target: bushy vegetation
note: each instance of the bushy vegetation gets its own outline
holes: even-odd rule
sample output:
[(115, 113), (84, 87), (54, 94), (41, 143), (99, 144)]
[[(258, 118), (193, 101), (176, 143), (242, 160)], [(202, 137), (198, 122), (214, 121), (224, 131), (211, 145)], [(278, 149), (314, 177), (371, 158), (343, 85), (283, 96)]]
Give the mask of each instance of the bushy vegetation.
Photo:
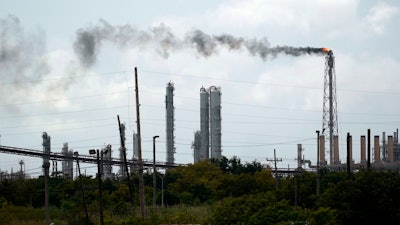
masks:
[[(158, 208), (152, 208), (152, 174), (144, 174), (147, 211), (146, 219), (142, 219), (139, 211), (138, 188), (134, 185), (134, 205), (130, 201), (129, 189), (126, 181), (115, 181), (107, 180), (103, 181), (104, 217), (105, 225), (149, 224), (279, 224), (396, 224), (400, 219), (400, 177), (397, 171), (360, 171), (350, 174), (325, 170), (321, 171), (320, 195), (316, 196), (316, 174), (312, 172), (303, 172), (288, 176), (281, 177), (276, 181), (270, 170), (262, 168), (259, 162), (241, 163), (240, 159), (235, 157), (230, 159), (224, 158), (217, 161), (202, 161), (193, 165), (171, 169), (163, 176), (164, 186), (164, 208), (161, 208), (161, 175), (157, 176), (158, 195), (157, 200)], [(44, 224), (44, 178), (40, 177), (33, 179), (2, 180), (0, 184), (0, 224)], [(56, 224), (85, 224), (85, 216), (79, 179), (73, 180), (52, 176), (49, 180), (49, 192), (51, 219)], [(98, 181), (92, 177), (82, 177), (90, 224), (98, 224)], [(133, 175), (134, 184), (138, 183), (137, 175)]]

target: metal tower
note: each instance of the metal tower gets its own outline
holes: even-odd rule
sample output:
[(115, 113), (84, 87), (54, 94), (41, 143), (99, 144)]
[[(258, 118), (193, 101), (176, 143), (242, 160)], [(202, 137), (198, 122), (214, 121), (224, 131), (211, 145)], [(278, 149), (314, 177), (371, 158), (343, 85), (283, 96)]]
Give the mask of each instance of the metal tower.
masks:
[[(338, 156), (334, 155), (334, 137), (338, 135), (337, 105), (336, 90), (335, 58), (331, 50), (324, 48), (323, 51), (327, 53), (325, 60), (324, 90), (323, 103), (323, 118), (322, 133), (329, 141), (329, 150), (330, 158), (329, 162), (331, 165), (338, 163), (333, 159), (337, 158), (338, 160)], [(338, 150), (336, 153), (338, 154)]]
[(170, 82), (169, 82), (166, 87), (166, 98), (165, 102), (166, 106), (166, 148), (167, 152), (166, 157), (166, 161), (167, 165), (173, 165), (174, 163), (175, 146), (174, 145), (174, 107), (173, 103), (174, 89), (174, 84)]

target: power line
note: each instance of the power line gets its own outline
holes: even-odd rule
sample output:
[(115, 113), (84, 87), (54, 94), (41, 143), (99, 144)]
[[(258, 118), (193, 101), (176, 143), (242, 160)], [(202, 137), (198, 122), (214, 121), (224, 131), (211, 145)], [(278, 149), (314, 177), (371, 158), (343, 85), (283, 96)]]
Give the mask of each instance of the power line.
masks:
[(4, 119), (19, 118), (31, 117), (44, 116), (49, 116), (56, 115), (73, 113), (90, 112), (95, 111), (106, 110), (122, 108), (126, 108), (129, 106), (108, 106), (110, 107), (95, 108), (79, 110), (71, 111), (67, 111), (50, 113), (34, 114), (26, 115), (22, 115), (14, 116), (16, 115), (10, 116), (1, 116), (0, 119)]

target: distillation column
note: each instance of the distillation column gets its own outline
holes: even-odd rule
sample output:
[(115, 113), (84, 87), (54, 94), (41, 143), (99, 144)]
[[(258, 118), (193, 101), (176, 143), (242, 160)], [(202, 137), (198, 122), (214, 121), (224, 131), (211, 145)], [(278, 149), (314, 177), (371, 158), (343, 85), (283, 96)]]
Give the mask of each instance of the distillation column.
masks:
[(166, 87), (166, 98), (165, 102), (166, 106), (166, 151), (167, 149), (166, 156), (166, 164), (172, 166), (174, 163), (174, 156), (175, 152), (174, 139), (174, 106), (173, 102), (174, 90), (174, 84), (170, 82), (169, 82)]
[(200, 90), (200, 134), (201, 138), (200, 143), (200, 149), (199, 154), (198, 156), (200, 160), (209, 158), (209, 94), (206, 89), (203, 86)]
[(214, 86), (212, 86), (209, 91), (210, 95), (210, 146), (211, 158), (218, 159), (222, 158), (221, 157), (221, 92), (220, 88), (218, 88)]

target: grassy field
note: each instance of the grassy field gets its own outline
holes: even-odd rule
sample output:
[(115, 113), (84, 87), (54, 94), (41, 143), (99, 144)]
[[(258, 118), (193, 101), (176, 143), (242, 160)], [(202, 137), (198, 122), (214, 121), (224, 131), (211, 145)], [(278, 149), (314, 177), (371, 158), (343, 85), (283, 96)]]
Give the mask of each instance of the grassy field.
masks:
[[(111, 225), (148, 224), (200, 224), (205, 222), (209, 218), (210, 212), (210, 206), (185, 206), (181, 205), (168, 208), (155, 208), (157, 209), (147, 208), (146, 213), (146, 219), (141, 220), (139, 209), (137, 208), (127, 215), (113, 215), (106, 211), (104, 213), (104, 220), (105, 224)], [(38, 208), (15, 206), (7, 206), (0, 209), (0, 224), (17, 225), (43, 225), (45, 222), (45, 213), (43, 208), (36, 209)], [(66, 215), (59, 209), (53, 208), (49, 210), (51, 215), (50, 217), (52, 222), (56, 225), (79, 224), (85, 224), (85, 218), (79, 216), (77, 220), (75, 215)], [(91, 224), (99, 224), (99, 218), (98, 214), (93, 215), (91, 214), (89, 219)]]

